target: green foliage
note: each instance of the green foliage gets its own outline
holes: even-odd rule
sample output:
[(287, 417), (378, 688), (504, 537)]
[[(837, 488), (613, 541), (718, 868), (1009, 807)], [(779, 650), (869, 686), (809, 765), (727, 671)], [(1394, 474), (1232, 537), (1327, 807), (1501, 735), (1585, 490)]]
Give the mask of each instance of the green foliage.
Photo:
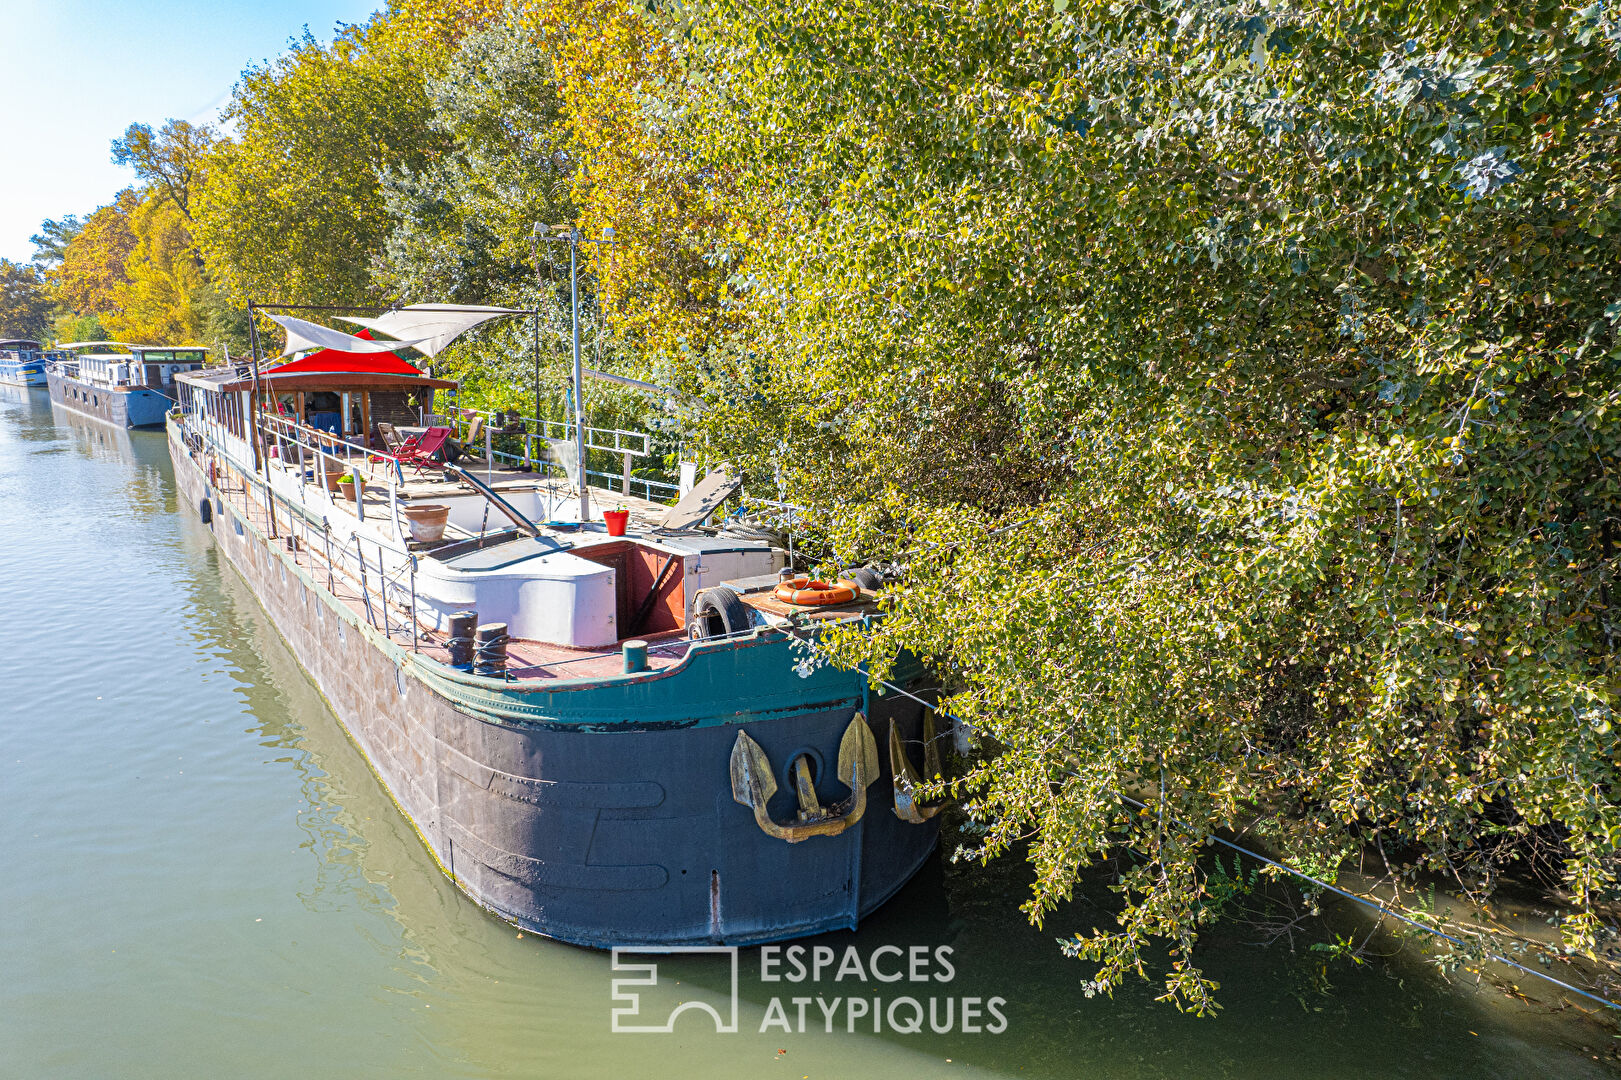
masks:
[[(451, 148), (418, 172), (404, 164), (385, 173), (383, 199), (391, 223), (380, 277), (394, 291), (407, 298), (457, 302), (490, 302), (531, 286), (536, 272), (530, 248), (532, 226), (574, 219), (567, 185), (573, 165), (560, 143), (559, 99), (548, 54), (524, 29), (505, 19), (466, 35), (451, 56), (444, 72), (426, 81), (432, 128), (451, 140)], [(555, 264), (556, 248), (546, 244), (539, 257)]]
[(214, 132), (205, 125), (197, 126), (183, 120), (170, 119), (155, 132), (149, 124), (137, 123), (130, 125), (123, 136), (112, 141), (112, 159), (115, 164), (132, 168), (142, 182), (161, 191), (173, 201), (183, 215), (189, 218), (191, 196), (199, 180), (203, 161), (218, 139)]
[(228, 357), (239, 358), (247, 356), (251, 349), (248, 314), (245, 309), (231, 304), (219, 287), (212, 282), (204, 281), (191, 298), (199, 321), (198, 341), (210, 348), (212, 359), (223, 363)]
[[(127, 281), (125, 263), (138, 240), (131, 226), (131, 218), (140, 202), (141, 195), (132, 187), (119, 192), (113, 201), (91, 213), (62, 245), (59, 261), (46, 272), (54, 302), (61, 311), (75, 313), (105, 313), (117, 311), (119, 306), (115, 294)], [(50, 228), (54, 223), (46, 222), (47, 236), (55, 237)]]
[(135, 243), (125, 255), (120, 272), (121, 280), (108, 290), (99, 313), (108, 330), (120, 339), (144, 343), (196, 344), (203, 328), (198, 295), (206, 284), (201, 263), (195, 251), (185, 217), (176, 200), (160, 187), (151, 189), (129, 215), (128, 223)]
[(76, 215), (69, 214), (59, 219), (49, 219), (43, 222), (40, 232), (30, 237), (30, 242), (36, 246), (33, 261), (40, 269), (48, 271), (61, 263), (67, 246), (79, 233), (85, 225)]
[(111, 334), (103, 325), (98, 316), (91, 314), (78, 314), (69, 313), (57, 315), (53, 323), (53, 339), (59, 342), (108, 340)]
[(45, 285), (37, 267), (0, 258), (0, 338), (20, 338), (45, 340), (49, 325), (50, 304)]
[(206, 176), (193, 205), (197, 239), (212, 275), (233, 302), (259, 301), (357, 303), (381, 296), (371, 271), (390, 229), (378, 176), (389, 169), (419, 170), (446, 144), (443, 136), (430, 127), (423, 66), (434, 58), (427, 49), (416, 52), (390, 34), (385, 17), (364, 26), (346, 28), (328, 45), (306, 33), (285, 55), (245, 72), (225, 113), (238, 137), (219, 143), (204, 161)]
[[(992, 749), (960, 785), (993, 855), (1033, 832), (1031, 918), (1040, 921), (1102, 855), (1129, 849), (1120, 927), (1077, 942), (1105, 989), (1144, 967), (1149, 942), (1169, 942), (1166, 998), (1199, 1011), (1212, 1002), (1193, 955), (1207, 890), (1194, 861), (1211, 830), (1246, 825), (1297, 864), (1330, 868), (1370, 843), (1412, 871), (1441, 871), (1474, 898), (1491, 891), (1506, 853), (1480, 838), (1505, 822), (1557, 839), (1575, 912), (1564, 927), (1570, 948), (1592, 950), (1598, 903), (1613, 892), (1621, 827), (1615, 735), (1618, 356), (1619, 36), (1606, 10), (1551, 3), (1155, 5), (1031, 2), (964, 5), (704, 4), (671, 30), (687, 74), (659, 87), (648, 116), (683, 113), (719, 212), (698, 222), (741, 328), (713, 348), (669, 347), (660, 363), (705, 405), (696, 419), (711, 447), (807, 508), (843, 559), (893, 558), (907, 574), (877, 635), (838, 642), (841, 658), (883, 664), (903, 646), (933, 661), (948, 685), (948, 704)], [(1154, 813), (1138, 813), (1116, 796), (1156, 781)]]

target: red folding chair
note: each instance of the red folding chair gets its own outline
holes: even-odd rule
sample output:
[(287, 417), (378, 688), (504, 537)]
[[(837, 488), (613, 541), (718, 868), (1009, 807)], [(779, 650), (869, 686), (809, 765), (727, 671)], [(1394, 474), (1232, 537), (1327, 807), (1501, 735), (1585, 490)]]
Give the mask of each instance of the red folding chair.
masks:
[(411, 435), (393, 454), (401, 464), (412, 464), (418, 472), (425, 466), (438, 467), (440, 463), (433, 456), (442, 450), (451, 433), (451, 427), (430, 427), (421, 433)]

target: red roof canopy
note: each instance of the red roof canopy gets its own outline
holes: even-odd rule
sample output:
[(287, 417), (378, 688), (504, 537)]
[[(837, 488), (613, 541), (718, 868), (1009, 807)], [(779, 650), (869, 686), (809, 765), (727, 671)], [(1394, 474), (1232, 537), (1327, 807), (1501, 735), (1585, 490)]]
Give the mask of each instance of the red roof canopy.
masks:
[[(286, 375), (330, 373), (405, 375), (420, 376), (425, 373), (396, 353), (352, 353), (329, 349), (323, 349), (303, 358), (267, 368), (262, 377), (273, 379)], [(371, 340), (370, 331), (364, 330), (354, 336)]]

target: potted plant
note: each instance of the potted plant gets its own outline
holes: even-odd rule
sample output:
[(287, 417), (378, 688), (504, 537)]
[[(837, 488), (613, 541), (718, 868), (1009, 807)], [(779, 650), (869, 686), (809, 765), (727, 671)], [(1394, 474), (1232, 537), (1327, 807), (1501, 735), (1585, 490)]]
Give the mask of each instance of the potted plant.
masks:
[(353, 502), (357, 500), (357, 487), (354, 475), (347, 472), (339, 476), (337, 484), (347, 500)]
[(629, 515), (629, 509), (621, 502), (615, 509), (603, 511), (603, 517), (609, 536), (625, 536)]
[(402, 514), (406, 518), (412, 539), (425, 543), (435, 543), (443, 538), (450, 510), (448, 504), (411, 504), (402, 509)]

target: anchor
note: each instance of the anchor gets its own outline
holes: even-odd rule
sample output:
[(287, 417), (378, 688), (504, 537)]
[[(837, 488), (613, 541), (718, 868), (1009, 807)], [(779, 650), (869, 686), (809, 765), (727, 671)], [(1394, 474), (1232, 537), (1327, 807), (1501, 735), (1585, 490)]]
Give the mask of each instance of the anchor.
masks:
[(851, 791), (849, 798), (826, 808), (817, 800), (807, 759), (803, 754), (794, 763), (794, 781), (799, 804), (798, 819), (786, 824), (773, 821), (766, 805), (778, 789), (768, 755), (747, 733), (740, 730), (729, 761), (734, 801), (751, 808), (758, 826), (769, 835), (794, 844), (816, 835), (836, 836), (860, 820), (866, 809), (866, 789), (877, 777), (879, 770), (876, 741), (863, 715), (856, 712), (841, 739), (838, 760), (838, 777)]
[[(891, 722), (889, 733), (889, 753), (894, 795), (894, 813), (908, 823), (921, 824), (939, 814), (947, 803), (930, 806), (919, 806), (914, 791), (923, 782), (904, 751), (897, 724)], [(924, 769), (931, 779), (941, 776), (940, 758), (932, 712), (925, 709), (923, 719)]]

